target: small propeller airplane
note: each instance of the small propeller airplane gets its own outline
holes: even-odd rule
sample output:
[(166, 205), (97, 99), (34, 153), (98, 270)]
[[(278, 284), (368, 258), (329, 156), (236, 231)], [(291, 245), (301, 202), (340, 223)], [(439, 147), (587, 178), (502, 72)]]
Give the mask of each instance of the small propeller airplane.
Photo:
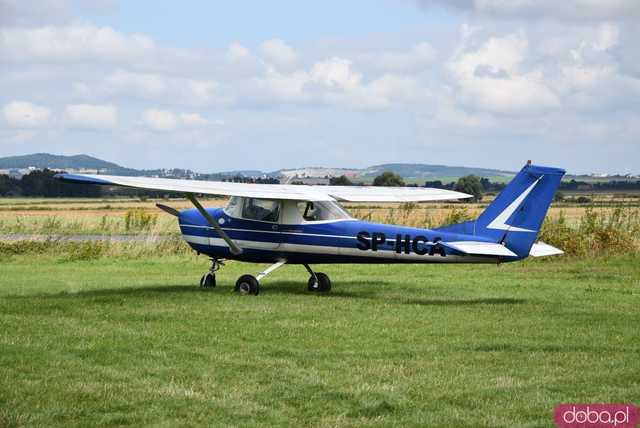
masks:
[[(361, 221), (352, 217), (338, 202), (415, 202), (454, 200), (471, 197), (464, 193), (432, 188), (282, 185), (256, 184), (99, 175), (58, 174), (54, 177), (67, 182), (130, 187), (183, 193), (196, 208), (180, 211), (157, 203), (158, 208), (177, 217), (183, 238), (196, 252), (211, 257), (211, 268), (201, 279), (200, 287), (216, 287), (216, 273), (226, 260), (272, 264), (256, 276), (245, 274), (237, 280), (234, 290), (242, 294), (258, 295), (260, 290), (260, 281), (273, 271), (286, 264), (303, 265), (309, 273), (308, 290), (314, 292), (329, 292), (332, 283), (326, 274), (312, 270), (311, 264), (350, 263), (497, 263), (521, 260), (531, 255), (536, 257), (563, 254), (561, 250), (536, 240), (538, 232), (565, 171), (557, 168), (532, 165), (530, 160), (477, 219), (434, 229), (415, 228)], [(230, 196), (225, 208), (204, 208), (195, 196), (200, 194)]]

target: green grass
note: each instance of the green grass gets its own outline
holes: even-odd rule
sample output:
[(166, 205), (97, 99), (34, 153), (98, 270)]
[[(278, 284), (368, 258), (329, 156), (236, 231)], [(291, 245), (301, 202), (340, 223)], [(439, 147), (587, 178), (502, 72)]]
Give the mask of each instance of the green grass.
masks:
[(587, 260), (561, 258), (504, 265), (320, 266), (334, 281), (330, 295), (312, 295), (305, 292), (307, 275), (301, 266), (285, 266), (264, 280), (262, 295), (255, 297), (236, 296), (231, 289), (239, 274), (260, 272), (262, 266), (230, 262), (218, 275), (218, 288), (203, 292), (194, 286), (208, 265), (205, 257), (175, 256), (130, 259), (101, 257), (90, 261), (73, 261), (59, 256), (4, 256), (0, 260), (0, 426), (201, 426), (447, 426), (552, 426), (553, 407), (564, 402), (636, 402), (640, 396), (640, 260), (637, 256)]

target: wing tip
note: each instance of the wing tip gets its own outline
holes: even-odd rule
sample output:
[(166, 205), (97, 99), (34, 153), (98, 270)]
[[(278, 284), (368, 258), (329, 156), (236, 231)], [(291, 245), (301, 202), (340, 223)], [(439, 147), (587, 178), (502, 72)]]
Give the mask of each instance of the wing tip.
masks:
[(62, 173), (58, 173), (53, 176), (54, 179), (59, 180), (65, 182), (74, 183), (89, 184), (108, 185), (112, 185), (112, 182), (87, 175), (76, 174)]

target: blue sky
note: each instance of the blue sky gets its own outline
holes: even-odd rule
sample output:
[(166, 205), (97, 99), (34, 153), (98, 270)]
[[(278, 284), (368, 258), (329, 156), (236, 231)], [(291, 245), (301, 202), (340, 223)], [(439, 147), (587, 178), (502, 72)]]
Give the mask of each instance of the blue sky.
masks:
[(640, 3), (634, 1), (571, 0), (561, 3), (548, 0), (508, 2), (497, 0), (401, 0), (336, 2), (255, 2), (71, 0), (44, 0), (38, 3), (0, 0), (0, 156), (44, 151), (65, 154), (86, 153), (137, 168), (182, 167), (205, 171), (313, 166), (358, 167), (389, 162), (430, 163), (517, 169), (528, 159), (578, 172), (640, 172), (640, 53), (637, 44)]

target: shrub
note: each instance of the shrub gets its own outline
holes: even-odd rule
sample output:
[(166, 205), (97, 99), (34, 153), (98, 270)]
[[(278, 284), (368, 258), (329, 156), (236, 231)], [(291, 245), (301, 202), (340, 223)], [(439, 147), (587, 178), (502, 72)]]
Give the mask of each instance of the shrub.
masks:
[(137, 208), (127, 210), (124, 220), (125, 222), (125, 230), (129, 232), (130, 231), (142, 231), (149, 230), (156, 225), (157, 221), (157, 213), (150, 213), (143, 209)]
[(587, 256), (606, 255), (616, 253), (635, 252), (640, 250), (640, 210), (619, 207), (609, 211), (598, 211), (588, 208), (582, 216), (576, 226), (569, 226), (562, 211), (556, 220), (547, 219), (540, 232), (539, 239), (551, 245), (557, 246), (570, 255)]
[(453, 206), (443, 221), (443, 226), (462, 222), (467, 221), (473, 219), (468, 210), (467, 207), (457, 207)]

